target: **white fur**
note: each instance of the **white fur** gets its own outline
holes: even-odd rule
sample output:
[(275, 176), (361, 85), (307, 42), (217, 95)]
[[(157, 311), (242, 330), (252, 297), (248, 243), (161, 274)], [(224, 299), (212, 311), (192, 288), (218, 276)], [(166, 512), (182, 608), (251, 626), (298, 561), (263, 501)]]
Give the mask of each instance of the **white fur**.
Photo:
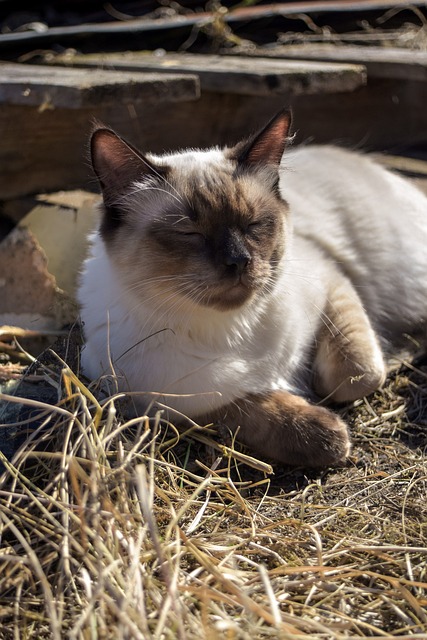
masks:
[(370, 317), (379, 332), (408, 330), (419, 322), (425, 322), (427, 314), (427, 197), (407, 180), (386, 170), (368, 157), (333, 147), (306, 147), (288, 154), (283, 158), (286, 169), (282, 176), (281, 186), (294, 216), (295, 231), (298, 237), (306, 237), (333, 258), (351, 280), (361, 298)]
[[(321, 322), (321, 318), (337, 268), (352, 280), (377, 330), (385, 335), (409, 330), (427, 317), (427, 198), (407, 182), (362, 156), (331, 147), (306, 147), (286, 153), (282, 163), (281, 190), (291, 209), (295, 231), (291, 249), (287, 252), (275, 290), (261, 300), (253, 300), (237, 311), (222, 312), (171, 299), (169, 307), (162, 306), (156, 313), (154, 302), (142, 300), (124, 287), (98, 233), (93, 234), (90, 255), (85, 263), (79, 294), (86, 341), (82, 356), (83, 369), (91, 379), (111, 372), (111, 362), (124, 390), (159, 393), (157, 399), (192, 417), (253, 392), (293, 388), (307, 363), (309, 351)], [(219, 150), (166, 156), (167, 162), (182, 166), (202, 162), (215, 165), (225, 160)], [(144, 410), (153, 396), (142, 396), (138, 406)]]

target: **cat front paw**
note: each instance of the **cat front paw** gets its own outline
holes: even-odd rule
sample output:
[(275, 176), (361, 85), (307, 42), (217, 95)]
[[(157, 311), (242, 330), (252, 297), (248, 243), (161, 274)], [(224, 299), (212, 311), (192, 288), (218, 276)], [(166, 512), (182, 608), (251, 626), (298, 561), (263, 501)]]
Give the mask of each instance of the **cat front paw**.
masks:
[(321, 407), (308, 405), (298, 431), (302, 431), (300, 438), (300, 447), (301, 465), (315, 467), (338, 466), (344, 466), (351, 450), (351, 441), (346, 423), (337, 415), (325, 408)]
[(278, 390), (262, 394), (251, 394), (203, 418), (205, 422), (223, 423), (233, 432), (237, 432), (237, 440), (249, 447), (258, 455), (274, 460), (280, 463), (296, 466), (317, 467), (344, 465), (350, 452), (351, 444), (347, 426), (337, 415), (328, 409), (311, 404), (301, 397), (285, 391)]
[(316, 467), (337, 466), (344, 464), (351, 450), (351, 442), (347, 426), (340, 417), (328, 409), (311, 404), (301, 397), (285, 391), (275, 391), (263, 396), (253, 396), (249, 398), (250, 403), (246, 408), (246, 416), (250, 417), (237, 437), (260, 453), (282, 463), (298, 466)]

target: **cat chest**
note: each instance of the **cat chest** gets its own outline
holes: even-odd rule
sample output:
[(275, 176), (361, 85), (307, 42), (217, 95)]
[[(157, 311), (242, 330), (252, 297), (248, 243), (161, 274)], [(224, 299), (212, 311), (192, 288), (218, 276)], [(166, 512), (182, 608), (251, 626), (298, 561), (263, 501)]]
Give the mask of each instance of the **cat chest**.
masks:
[(175, 335), (173, 340), (154, 340), (151, 345), (146, 343), (139, 346), (138, 351), (122, 361), (126, 382), (132, 390), (158, 393), (159, 401), (180, 411), (191, 417), (225, 405), (250, 393), (266, 391), (287, 386), (286, 379), (289, 376), (293, 358), (286, 358), (279, 344), (273, 349), (263, 349), (259, 343), (242, 345), (222, 351), (203, 349), (188, 341), (180, 341)]

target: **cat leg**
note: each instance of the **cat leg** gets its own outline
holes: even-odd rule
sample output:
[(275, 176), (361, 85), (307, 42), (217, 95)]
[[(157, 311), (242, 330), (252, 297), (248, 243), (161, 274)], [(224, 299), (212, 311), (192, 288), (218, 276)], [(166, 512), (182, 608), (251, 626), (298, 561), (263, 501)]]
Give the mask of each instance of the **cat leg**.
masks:
[(322, 318), (323, 325), (317, 337), (314, 364), (314, 388), (319, 395), (337, 402), (348, 402), (366, 396), (381, 386), (385, 379), (386, 373), (383, 355), (376, 335), (359, 298), (350, 281), (343, 277), (341, 281), (331, 293)]
[(346, 425), (339, 417), (328, 409), (310, 404), (302, 398), (285, 391), (273, 391), (262, 394), (250, 394), (204, 417), (198, 421), (221, 423), (227, 425), (233, 432), (237, 432), (237, 440), (261, 455), (286, 464), (316, 467), (343, 464), (350, 451), (350, 441)]

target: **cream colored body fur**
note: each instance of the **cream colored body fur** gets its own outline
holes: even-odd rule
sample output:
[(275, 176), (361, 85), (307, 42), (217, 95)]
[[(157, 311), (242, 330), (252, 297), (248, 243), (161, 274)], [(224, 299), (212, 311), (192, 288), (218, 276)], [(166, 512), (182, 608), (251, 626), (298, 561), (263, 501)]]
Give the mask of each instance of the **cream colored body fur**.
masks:
[[(94, 232), (89, 256), (84, 267), (79, 294), (86, 338), (82, 361), (85, 373), (92, 379), (115, 372), (123, 390), (159, 393), (156, 399), (193, 418), (252, 393), (261, 393), (279, 389), (298, 391), (310, 366), (318, 377), (317, 391), (325, 394), (344, 384), (347, 390), (342, 397), (337, 392), (335, 400), (351, 399), (352, 369), (343, 373), (347, 380), (329, 380), (329, 345), (318, 338), (328, 316), (331, 320), (326, 332), (341, 334), (344, 329), (331, 316), (330, 310), (355, 304), (357, 317), (361, 300), (376, 333), (367, 325), (357, 347), (366, 352), (360, 364), (362, 377), (366, 374), (368, 392), (380, 384), (384, 374), (381, 350), (375, 334), (391, 342), (402, 333), (418, 328), (427, 318), (427, 198), (412, 185), (361, 155), (330, 147), (305, 147), (285, 153), (282, 163), (280, 187), (284, 199), (289, 203), (294, 234), (280, 266), (280, 275), (272, 291), (261, 299), (253, 299), (237, 310), (221, 311), (170, 297), (170, 304), (162, 304), (156, 312), (156, 300), (143, 298), (143, 284), (138, 292), (127, 290), (99, 233)], [(191, 151), (168, 157), (168, 164), (219, 163), (222, 151), (206, 153)], [(151, 393), (139, 397), (137, 404), (143, 412), (154, 397)], [(363, 394), (356, 384), (354, 396)], [(351, 341), (351, 331), (345, 339)]]

